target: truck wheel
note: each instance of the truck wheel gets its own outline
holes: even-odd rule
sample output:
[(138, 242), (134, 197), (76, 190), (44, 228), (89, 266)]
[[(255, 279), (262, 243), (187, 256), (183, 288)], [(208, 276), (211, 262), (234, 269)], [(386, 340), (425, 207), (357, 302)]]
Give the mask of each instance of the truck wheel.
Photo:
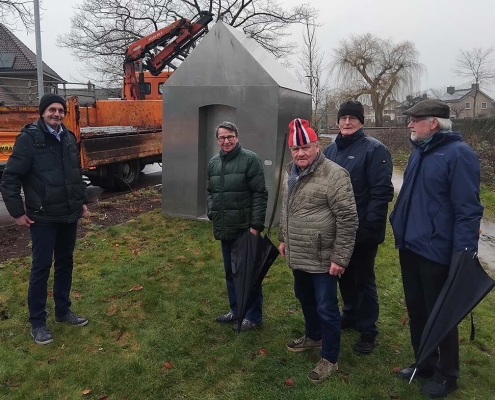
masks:
[(134, 184), (138, 181), (140, 172), (140, 160), (130, 160), (128, 161), (120, 162), (115, 164), (115, 180), (116, 188), (123, 191), (132, 189)]

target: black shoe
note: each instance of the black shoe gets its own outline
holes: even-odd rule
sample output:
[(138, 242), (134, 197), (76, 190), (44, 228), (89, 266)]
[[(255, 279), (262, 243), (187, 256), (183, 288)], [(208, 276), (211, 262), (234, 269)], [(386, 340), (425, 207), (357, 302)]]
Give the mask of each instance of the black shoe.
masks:
[[(404, 379), (409, 381), (411, 378), (413, 374), (415, 368), (414, 364), (410, 366), (400, 370), (398, 373), (398, 376)], [(433, 371), (422, 369), (417, 369), (415, 376), (414, 374), (414, 379), (421, 378), (429, 379), (433, 377)]]
[(447, 396), (448, 394), (457, 389), (457, 384), (456, 379), (446, 379), (439, 377), (435, 377), (429, 381), (421, 387), (421, 392), (426, 395), (432, 398), (442, 398)]
[(44, 345), (48, 344), (52, 342), (53, 342), (53, 337), (51, 333), (47, 327), (45, 326), (42, 326), (38, 327), (32, 328), (31, 332), (31, 336), (37, 344)]
[(216, 318), (216, 321), (222, 323), (227, 323), (237, 321), (238, 317), (231, 312), (233, 311), (229, 311), (228, 313), (220, 315)]
[(370, 354), (373, 350), (375, 346), (375, 335), (363, 334), (361, 334), (360, 339), (354, 344), (353, 349), (356, 353), (363, 354)]
[[(261, 326), (262, 324), (262, 322), (256, 323), (250, 321), (246, 319), (245, 318), (242, 322), (240, 329), (240, 332), (243, 332), (251, 330)], [(234, 331), (238, 331), (238, 323), (234, 324), (233, 329)]]
[(71, 311), (69, 311), (65, 316), (61, 317), (59, 317), (55, 316), (55, 321), (56, 323), (60, 323), (64, 322), (69, 324), (73, 326), (84, 326), (88, 324), (88, 320), (85, 318), (78, 316)]

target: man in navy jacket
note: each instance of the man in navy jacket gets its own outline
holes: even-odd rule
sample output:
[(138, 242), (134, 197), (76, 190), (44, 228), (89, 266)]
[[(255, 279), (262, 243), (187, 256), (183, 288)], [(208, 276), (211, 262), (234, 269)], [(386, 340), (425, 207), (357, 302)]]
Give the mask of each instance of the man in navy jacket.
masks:
[(356, 241), (352, 257), (344, 275), (339, 280), (340, 291), (344, 302), (341, 318), (342, 328), (354, 328), (360, 332), (360, 338), (354, 346), (354, 351), (361, 354), (368, 354), (373, 351), (378, 330), (376, 323), (379, 315), (379, 307), (374, 268), (378, 245), (384, 241), (388, 208), (388, 203), (393, 199), (394, 191), (391, 181), (393, 167), (389, 151), (379, 140), (365, 135), (362, 128), (364, 121), (364, 107), (359, 101), (348, 101), (340, 105), (338, 113), (338, 121), (340, 132), (335, 141), (324, 149), (325, 156), (346, 169), (350, 173), (359, 220), (359, 225), (356, 235)]
[[(438, 100), (424, 100), (403, 113), (410, 117), (408, 126), (411, 131), (411, 140), (414, 148), (405, 171), (403, 185), (390, 218), (399, 254), (405, 298), (409, 314), (411, 343), (416, 356), (424, 327), (448, 275), (451, 256), (456, 252), (466, 249), (473, 254), (477, 252), (480, 222), (484, 210), (479, 198), (480, 180), (480, 163), (474, 151), (462, 141), (459, 133), (451, 132), (450, 110), (448, 105)], [(443, 397), (457, 388), (457, 379), (459, 375), (459, 359), (458, 330), (456, 326), (439, 345), (439, 350), (431, 354), (425, 363), (419, 366), (417, 376), (430, 379), (420, 390), (431, 397)], [(416, 364), (401, 370), (398, 375), (409, 380)]]

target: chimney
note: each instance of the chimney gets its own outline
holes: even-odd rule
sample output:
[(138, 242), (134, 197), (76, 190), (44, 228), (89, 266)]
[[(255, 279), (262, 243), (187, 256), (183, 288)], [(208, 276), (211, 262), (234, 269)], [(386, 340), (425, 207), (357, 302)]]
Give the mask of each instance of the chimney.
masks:
[(474, 83), (471, 88), (473, 89), (471, 90), (475, 90), (479, 91), (479, 84)]
[(451, 86), (447, 87), (447, 93), (451, 95), (453, 95), (455, 92), (455, 88), (454, 86)]

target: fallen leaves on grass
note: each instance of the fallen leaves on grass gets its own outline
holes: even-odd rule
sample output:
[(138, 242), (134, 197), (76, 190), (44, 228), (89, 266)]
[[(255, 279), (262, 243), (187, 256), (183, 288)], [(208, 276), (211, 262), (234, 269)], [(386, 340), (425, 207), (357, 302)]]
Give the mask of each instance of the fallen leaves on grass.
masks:
[(83, 395), (87, 395), (92, 392), (91, 391), (90, 389), (84, 389), (82, 392)]
[(392, 370), (393, 373), (397, 373), (400, 372), (401, 368), (399, 367), (394, 367)]
[(168, 369), (172, 369), (173, 368), (173, 364), (170, 362), (168, 361), (164, 363), (164, 368)]
[(128, 290), (128, 292), (137, 291), (142, 290), (143, 288), (143, 286), (139, 285), (137, 285)]
[(49, 290), (48, 293), (48, 297), (53, 297), (53, 290)]
[(262, 355), (266, 355), (268, 352), (265, 348), (261, 348), (259, 351), (259, 354)]
[(134, 255), (138, 255), (139, 251), (138, 250), (134, 250), (132, 251)]
[(400, 324), (406, 325), (408, 322), (408, 318), (406, 317), (401, 317), (400, 322), (402, 323)]
[(293, 379), (289, 378), (288, 377), (285, 381), (286, 386), (294, 386), (295, 383)]
[(72, 297), (75, 299), (79, 299), (80, 297), (80, 293), (76, 291), (73, 291), (72, 293)]

